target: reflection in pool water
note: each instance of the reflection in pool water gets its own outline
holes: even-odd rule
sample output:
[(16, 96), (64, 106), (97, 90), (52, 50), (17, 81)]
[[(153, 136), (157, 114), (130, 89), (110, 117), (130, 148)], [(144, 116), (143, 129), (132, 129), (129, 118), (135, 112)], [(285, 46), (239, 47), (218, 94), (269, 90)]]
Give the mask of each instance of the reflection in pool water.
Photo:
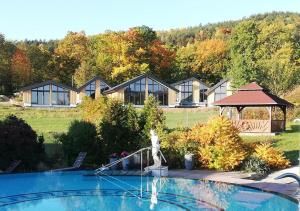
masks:
[(195, 180), (168, 178), (138, 177), (134, 176), (120, 176), (115, 179), (108, 177), (89, 177), (84, 175), (91, 172), (83, 171), (76, 172), (52, 173), (32, 173), (26, 174), (4, 175), (0, 176), (0, 210), (53, 210), (57, 211), (64, 210), (202, 210), (297, 210), (297, 204), (291, 200), (269, 193), (249, 188), (221, 183)]

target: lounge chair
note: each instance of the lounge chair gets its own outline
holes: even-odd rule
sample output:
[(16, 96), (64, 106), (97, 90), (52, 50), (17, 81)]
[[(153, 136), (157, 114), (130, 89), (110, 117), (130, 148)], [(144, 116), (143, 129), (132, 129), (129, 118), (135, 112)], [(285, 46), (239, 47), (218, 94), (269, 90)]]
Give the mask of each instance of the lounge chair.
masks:
[(15, 160), (17, 161), (13, 161), (10, 165), (5, 171), (1, 172), (0, 173), (1, 174), (8, 174), (13, 172), (21, 162), (21, 160)]
[(79, 169), (83, 162), (86, 156), (87, 152), (80, 152), (77, 157), (72, 167), (63, 168), (51, 170), (52, 171), (67, 171)]

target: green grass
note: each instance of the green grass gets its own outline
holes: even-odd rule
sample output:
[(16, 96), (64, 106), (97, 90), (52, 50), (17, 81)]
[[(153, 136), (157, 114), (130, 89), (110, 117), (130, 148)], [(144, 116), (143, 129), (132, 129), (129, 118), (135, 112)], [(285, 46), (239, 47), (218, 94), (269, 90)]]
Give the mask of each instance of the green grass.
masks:
[(172, 129), (178, 127), (191, 127), (195, 125), (195, 124), (199, 122), (203, 123), (207, 122), (208, 119), (214, 116), (218, 115), (218, 110), (214, 109), (206, 109), (198, 110), (190, 111), (192, 110), (182, 111), (181, 108), (179, 112), (174, 111), (174, 110), (165, 112), (166, 118), (166, 123), (168, 128)]

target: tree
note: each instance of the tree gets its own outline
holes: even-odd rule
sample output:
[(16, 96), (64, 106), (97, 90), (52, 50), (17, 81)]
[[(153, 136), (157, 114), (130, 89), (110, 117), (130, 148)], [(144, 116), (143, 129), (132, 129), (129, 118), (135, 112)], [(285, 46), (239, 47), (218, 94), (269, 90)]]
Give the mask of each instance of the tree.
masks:
[(31, 66), (31, 73), (32, 75), (31, 82), (42, 82), (46, 80), (51, 80), (53, 75), (52, 71), (49, 67), (49, 62), (50, 62), (52, 58), (52, 54), (51, 53), (44, 45), (40, 44), (38, 45), (32, 45), (28, 46), (27, 51), (26, 53), (30, 62)]
[(214, 83), (221, 79), (225, 74), (227, 69), (228, 57), (228, 47), (226, 42), (220, 39), (210, 39), (197, 43), (196, 44), (197, 48), (196, 53), (196, 57), (194, 63), (192, 64), (194, 72), (202, 77), (200, 78), (210, 83), (214, 82)]
[(258, 38), (259, 30), (255, 21), (244, 21), (236, 26), (233, 32), (230, 42), (230, 51), (231, 65), (229, 73), (229, 77), (233, 79), (233, 87), (238, 88), (242, 85), (246, 84), (246, 83), (255, 81), (259, 82), (262, 77), (262, 74), (258, 66), (257, 61), (258, 60), (257, 55)]
[(68, 32), (68, 33), (63, 40), (62, 40), (58, 43), (58, 47), (55, 49), (55, 53), (59, 55), (66, 56), (67, 56), (71, 59), (75, 59), (77, 61), (82, 61), (89, 53), (88, 43), (89, 41), (84, 32), (82, 31), (80, 32)]
[(11, 59), (16, 47), (11, 43), (6, 41), (5, 42), (5, 38), (1, 33), (0, 36), (0, 94), (9, 95), (10, 95), (13, 93), (14, 89), (12, 81), (12, 75), (10, 70), (11, 64)]
[(22, 166), (26, 170), (32, 170), (36, 169), (38, 163), (43, 160), (45, 155), (44, 146), (42, 140), (44, 139), (38, 139), (36, 132), (23, 120), (18, 118), (14, 116), (9, 116), (0, 122), (0, 169), (6, 169), (10, 164), (12, 162), (16, 160), (22, 160)]
[(130, 105), (129, 106), (125, 105), (121, 102), (115, 99), (109, 99), (107, 104), (107, 108), (105, 113), (100, 124), (100, 134), (103, 141), (106, 147), (105, 148), (108, 155), (112, 153), (120, 153), (123, 151), (134, 151), (138, 149), (140, 139), (139, 132), (138, 115), (135, 109)]
[(87, 152), (87, 157), (86, 155), (85, 163), (92, 165), (98, 165), (104, 162), (105, 158), (102, 151), (101, 144), (97, 136), (97, 131), (95, 125), (91, 123), (83, 121), (75, 120), (71, 123), (67, 133), (60, 135), (59, 140), (62, 143), (63, 151), (69, 165), (73, 165), (72, 164), (80, 152)]
[(254, 21), (245, 21), (238, 24), (233, 33), (230, 43), (231, 69), (230, 67), (229, 75), (233, 80), (235, 87), (237, 87), (250, 82), (255, 81), (267, 87), (275, 94), (282, 95), (300, 83), (300, 53), (300, 48), (299, 44), (300, 40), (300, 19), (299, 15), (291, 15), (287, 19), (285, 14), (280, 14), (276, 16), (266, 16)]
[(140, 146), (143, 147), (149, 146), (150, 134), (150, 129), (154, 129), (161, 139), (164, 137), (165, 121), (165, 117), (163, 111), (159, 108), (159, 104), (157, 100), (156, 100), (154, 96), (150, 95), (145, 101), (144, 106), (141, 112), (139, 125), (140, 125), (141, 130), (142, 134), (142, 141), (140, 142)]
[(21, 87), (29, 84), (31, 80), (31, 65), (29, 60), (25, 52), (24, 51), (17, 48), (13, 54), (11, 64), (12, 83), (15, 88), (19, 88)]

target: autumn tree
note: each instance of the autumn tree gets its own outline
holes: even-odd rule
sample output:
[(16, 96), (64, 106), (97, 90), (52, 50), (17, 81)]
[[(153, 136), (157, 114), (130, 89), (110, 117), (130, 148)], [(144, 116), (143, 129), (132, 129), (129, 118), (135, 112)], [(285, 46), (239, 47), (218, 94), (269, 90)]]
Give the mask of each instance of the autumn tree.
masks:
[(31, 65), (29, 60), (26, 54), (23, 50), (17, 48), (13, 54), (11, 62), (11, 66), (12, 82), (14, 86), (14, 87), (18, 88), (26, 85), (30, 83), (31, 77)]
[(177, 58), (176, 56), (177, 66), (182, 76), (189, 77), (193, 75), (199, 76), (200, 78), (208, 83), (215, 83), (219, 80), (225, 75), (227, 67), (228, 61), (228, 47), (226, 41), (218, 39), (211, 39), (200, 42), (196, 42), (192, 44), (188, 44), (187, 46), (179, 48), (177, 52)]
[(66, 56), (77, 61), (82, 61), (84, 58), (89, 52), (88, 43), (89, 41), (84, 32), (83, 31), (81, 32), (68, 32), (68, 33), (63, 40), (62, 40), (58, 43), (58, 47), (55, 49), (55, 53), (58, 55), (62, 56)]
[(300, 83), (300, 44), (299, 46), (300, 38), (300, 19), (299, 15), (291, 15), (287, 20), (284, 15), (285, 14), (270, 18), (263, 18), (257, 21), (245, 21), (239, 24), (234, 30), (230, 45), (231, 66), (229, 75), (233, 80), (235, 86), (237, 87), (249, 82), (256, 81), (270, 89), (274, 94), (282, 95), (287, 91), (291, 89)]

